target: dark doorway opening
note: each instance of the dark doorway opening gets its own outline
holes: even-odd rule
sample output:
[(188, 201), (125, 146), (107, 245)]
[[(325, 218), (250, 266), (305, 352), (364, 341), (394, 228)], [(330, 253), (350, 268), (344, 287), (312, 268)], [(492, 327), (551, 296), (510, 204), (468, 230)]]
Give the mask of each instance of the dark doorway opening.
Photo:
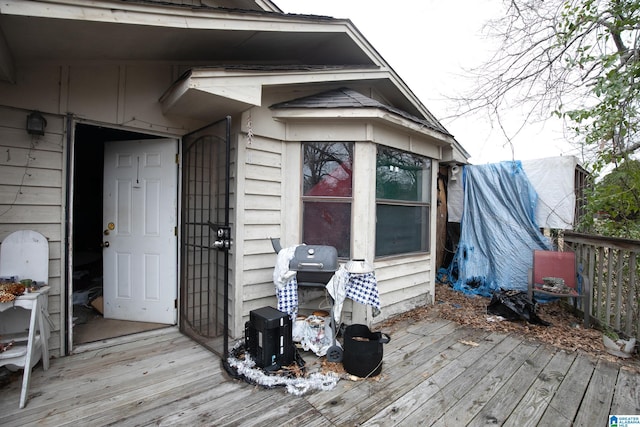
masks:
[(73, 258), (72, 290), (73, 309), (72, 328), (74, 345), (82, 344), (162, 327), (166, 325), (122, 321), (103, 318), (100, 305), (103, 288), (103, 247), (103, 194), (104, 146), (106, 141), (156, 139), (156, 136), (85, 124), (77, 124), (75, 130), (73, 171), (73, 226), (72, 230)]

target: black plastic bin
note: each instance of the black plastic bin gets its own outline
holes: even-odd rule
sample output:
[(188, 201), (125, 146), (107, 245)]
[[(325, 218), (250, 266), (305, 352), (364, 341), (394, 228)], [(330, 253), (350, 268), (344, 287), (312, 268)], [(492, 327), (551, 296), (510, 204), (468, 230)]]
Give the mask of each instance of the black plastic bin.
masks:
[(245, 344), (251, 356), (259, 367), (268, 370), (273, 370), (291, 364), (294, 359), (295, 351), (295, 347), (292, 340), (292, 321), (288, 314), (280, 311), (272, 307), (265, 307), (250, 311), (250, 321), (245, 324)]
[(342, 363), (344, 368), (348, 373), (362, 378), (376, 376), (381, 374), (383, 354), (383, 345), (390, 341), (389, 335), (381, 332), (372, 332), (366, 325), (356, 324), (346, 326), (343, 337), (344, 351)]

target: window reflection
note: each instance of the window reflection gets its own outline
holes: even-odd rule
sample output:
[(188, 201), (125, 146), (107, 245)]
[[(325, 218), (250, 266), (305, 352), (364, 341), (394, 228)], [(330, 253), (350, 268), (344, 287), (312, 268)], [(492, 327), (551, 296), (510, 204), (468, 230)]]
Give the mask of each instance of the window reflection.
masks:
[(350, 254), (352, 183), (353, 143), (347, 142), (305, 142), (303, 146), (303, 242), (309, 244), (328, 245), (336, 247), (339, 256), (348, 258)]

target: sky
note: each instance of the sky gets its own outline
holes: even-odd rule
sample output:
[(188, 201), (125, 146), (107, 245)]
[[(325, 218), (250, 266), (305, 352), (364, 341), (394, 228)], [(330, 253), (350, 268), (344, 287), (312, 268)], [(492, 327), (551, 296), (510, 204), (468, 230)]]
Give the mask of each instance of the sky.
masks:
[(483, 164), (515, 159), (524, 160), (576, 154), (575, 150), (563, 136), (562, 124), (555, 118), (535, 123), (525, 121), (521, 111), (514, 110), (504, 124), (513, 146), (497, 126), (493, 125), (487, 115), (455, 117), (458, 110), (456, 103), (450, 99), (473, 88), (468, 71), (489, 58), (496, 47), (483, 34), (483, 27), (488, 20), (499, 16), (501, 0), (349, 0), (274, 0), (275, 4), (286, 13), (321, 15), (350, 20), (421, 101), (441, 122), (472, 157), (468, 160), (473, 164)]

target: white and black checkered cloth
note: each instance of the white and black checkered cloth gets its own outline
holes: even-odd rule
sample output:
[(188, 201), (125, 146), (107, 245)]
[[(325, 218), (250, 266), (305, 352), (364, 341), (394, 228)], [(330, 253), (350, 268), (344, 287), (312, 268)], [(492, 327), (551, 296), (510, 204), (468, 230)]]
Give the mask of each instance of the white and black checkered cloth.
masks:
[(291, 319), (295, 319), (297, 315), (298, 305), (298, 286), (296, 277), (294, 275), (283, 287), (276, 287), (276, 293), (278, 301), (278, 310), (286, 313), (290, 315)]
[[(374, 272), (360, 274), (344, 272), (343, 280), (347, 279), (346, 283), (342, 281), (343, 286), (345, 286), (346, 290), (344, 297), (352, 299), (354, 301), (380, 309), (381, 306), (379, 296), (376, 277)], [(292, 276), (283, 286), (276, 286), (276, 294), (278, 302), (278, 310), (289, 314), (292, 319), (296, 319), (298, 308), (298, 286), (296, 277)], [(342, 306), (342, 302), (338, 295), (331, 294), (337, 304), (336, 309)], [(337, 310), (336, 319), (340, 310)]]
[(380, 302), (376, 278), (374, 272), (358, 274), (353, 273), (349, 274), (349, 278), (346, 289), (346, 297), (363, 304), (372, 306), (380, 309)]

